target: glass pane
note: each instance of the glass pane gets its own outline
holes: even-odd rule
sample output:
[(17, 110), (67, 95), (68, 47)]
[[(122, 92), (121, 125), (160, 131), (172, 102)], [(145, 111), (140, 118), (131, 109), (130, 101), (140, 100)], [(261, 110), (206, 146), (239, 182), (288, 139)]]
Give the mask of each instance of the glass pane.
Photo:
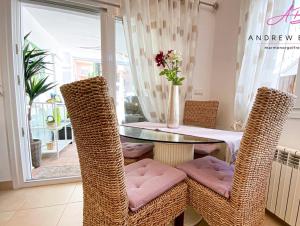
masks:
[(116, 102), (119, 122), (124, 123), (135, 122), (146, 121), (143, 113), (135, 90), (134, 85), (133, 79), (131, 75), (129, 59), (128, 52), (126, 46), (126, 41), (122, 21), (118, 20), (116, 22), (116, 52), (117, 74), (117, 100)]
[[(46, 92), (37, 93), (31, 106), (29, 104), (29, 94), (27, 97), (28, 113), (31, 108), (31, 128), (29, 129), (32, 133), (31, 150), (32, 158), (28, 161), (32, 163), (32, 179), (39, 179), (80, 176), (79, 164), (76, 147), (73, 141), (73, 134), (71, 124), (59, 88), (64, 84), (79, 80), (101, 75), (101, 47), (100, 49), (101, 38), (100, 15), (86, 13), (63, 9), (37, 5), (34, 4), (22, 3), (22, 33), (24, 38), (26, 34), (29, 34), (23, 46), (23, 50), (28, 45), (27, 53), (33, 49), (36, 54), (39, 51), (46, 51), (47, 55), (43, 62), (47, 62), (46, 69), (40, 70), (26, 81), (32, 81), (39, 82), (43, 79), (47, 78), (46, 83), (54, 82), (55, 86)], [(30, 86), (26, 93), (35, 92)], [(31, 62), (37, 61), (38, 57), (31, 57)]]
[(129, 138), (148, 141), (159, 142), (176, 143), (197, 144), (201, 144), (220, 143), (224, 143), (223, 141), (219, 140), (211, 139), (202, 137), (198, 137), (192, 136), (166, 132), (155, 130), (145, 129), (133, 127), (125, 126), (119, 126), (120, 135)]
[[(296, 79), (298, 70), (300, 54), (300, 48), (299, 44), (295, 43), (288, 43), (287, 41), (286, 45), (286, 49), (284, 54), (283, 59), (278, 59), (278, 65), (280, 65), (280, 75), (279, 84), (278, 88), (283, 91), (295, 94), (296, 92)], [(288, 35), (292, 37), (298, 37), (298, 36), (300, 32), (300, 26), (295, 25), (291, 24), (289, 27), (289, 33)], [(300, 0), (295, 0), (294, 4), (295, 4), (294, 8), (299, 8), (300, 6)]]

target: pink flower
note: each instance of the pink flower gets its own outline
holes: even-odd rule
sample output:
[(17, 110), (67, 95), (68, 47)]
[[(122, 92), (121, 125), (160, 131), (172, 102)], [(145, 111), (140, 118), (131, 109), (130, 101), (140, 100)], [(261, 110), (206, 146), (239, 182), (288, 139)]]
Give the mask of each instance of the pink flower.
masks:
[(173, 61), (175, 57), (175, 52), (173, 50), (169, 50), (166, 56), (166, 58), (170, 60), (171, 61)]
[(165, 55), (161, 50), (155, 57), (155, 61), (158, 67), (160, 67), (160, 71), (159, 75), (162, 76), (166, 77), (168, 81), (172, 82), (173, 85), (182, 85), (183, 81), (185, 78), (180, 75), (179, 75), (181, 71), (180, 67), (181, 61), (182, 63), (181, 55), (174, 50), (170, 50), (165, 53)]

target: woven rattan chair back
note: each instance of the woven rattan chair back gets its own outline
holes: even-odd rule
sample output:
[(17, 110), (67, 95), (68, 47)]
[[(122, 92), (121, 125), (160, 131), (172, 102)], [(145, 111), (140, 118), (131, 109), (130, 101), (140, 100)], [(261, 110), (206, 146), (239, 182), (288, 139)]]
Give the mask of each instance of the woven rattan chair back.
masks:
[(275, 90), (261, 87), (258, 91), (255, 102), (251, 111), (238, 154), (235, 166), (235, 172), (231, 200), (236, 212), (234, 216), (236, 225), (257, 225), (252, 222), (259, 222), (263, 217), (265, 206), (265, 197), (268, 180), (276, 147), (285, 122), (294, 104), (294, 96)]
[(106, 82), (103, 76), (89, 79), (76, 82), (62, 86), (61, 90), (72, 124), (79, 156), (83, 186), (84, 200), (84, 226), (117, 225), (126, 225), (128, 214), (128, 202), (126, 193), (124, 177), (123, 158), (115, 113), (111, 103)]
[(183, 122), (184, 125), (190, 125), (202, 127), (207, 128), (215, 128), (216, 126), (216, 122), (217, 114), (219, 103), (218, 101), (192, 101), (190, 100), (185, 102), (185, 104)]

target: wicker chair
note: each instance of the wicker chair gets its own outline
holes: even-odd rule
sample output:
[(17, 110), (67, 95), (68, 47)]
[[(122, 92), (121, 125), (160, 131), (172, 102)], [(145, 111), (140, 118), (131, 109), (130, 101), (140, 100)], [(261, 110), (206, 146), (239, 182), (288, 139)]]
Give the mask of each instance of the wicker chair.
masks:
[[(190, 205), (200, 213), (210, 226), (256, 226), (262, 224), (264, 218), (266, 199), (266, 190), (274, 153), (284, 124), (291, 110), (294, 103), (294, 96), (276, 90), (265, 88), (260, 88), (257, 93), (256, 100), (253, 107), (242, 139), (240, 148), (235, 165), (229, 166), (224, 162), (215, 158), (210, 156), (194, 160), (177, 167), (188, 173), (189, 199)], [(206, 165), (206, 173), (201, 175), (201, 171), (197, 171), (197, 167), (202, 166)]]
[[(184, 125), (189, 125), (202, 127), (206, 128), (210, 128), (214, 129), (216, 126), (216, 121), (219, 103), (218, 101), (192, 101), (190, 100), (185, 102), (185, 104), (183, 122)], [(218, 154), (219, 150), (219, 146), (215, 144), (197, 144), (196, 146), (195, 144), (194, 155), (194, 159), (199, 158), (208, 155), (214, 155)]]
[[(106, 81), (103, 77), (90, 78), (92, 79), (83, 80), (62, 86), (61, 91), (65, 101), (70, 117), (73, 128), (79, 156), (83, 186), (84, 203), (83, 222), (83, 226), (105, 226), (166, 225), (175, 218), (175, 222), (181, 225), (183, 212), (187, 204), (187, 186), (184, 180), (186, 176), (183, 172), (150, 159), (143, 160), (125, 167), (121, 148), (120, 137), (118, 131), (117, 122), (115, 114), (110, 103)], [(128, 189), (129, 184), (129, 172), (133, 173), (133, 177), (140, 179), (144, 175), (137, 175), (147, 169), (149, 162), (154, 165), (163, 166), (176, 175), (184, 175), (184, 178), (162, 193), (155, 198), (133, 210), (131, 206), (130, 192), (135, 198), (141, 195), (140, 185), (136, 184), (133, 190)], [(163, 174), (159, 175), (155, 175), (156, 181), (167, 180)], [(154, 187), (148, 186), (148, 190), (153, 190), (161, 185), (159, 184)], [(155, 170), (149, 173), (155, 174)]]
[[(134, 163), (143, 159), (149, 158), (153, 159), (153, 151), (154, 145), (151, 143), (140, 143), (132, 142), (132, 139), (129, 139), (121, 136), (120, 138), (122, 146), (122, 148), (124, 159), (124, 164), (127, 165)], [(116, 113), (116, 108), (114, 99), (111, 96), (110, 98), (114, 112)]]
[(207, 128), (215, 128), (216, 126), (216, 120), (219, 103), (218, 101), (192, 101), (190, 100), (185, 102), (185, 104), (183, 122), (186, 125), (190, 125), (202, 127)]

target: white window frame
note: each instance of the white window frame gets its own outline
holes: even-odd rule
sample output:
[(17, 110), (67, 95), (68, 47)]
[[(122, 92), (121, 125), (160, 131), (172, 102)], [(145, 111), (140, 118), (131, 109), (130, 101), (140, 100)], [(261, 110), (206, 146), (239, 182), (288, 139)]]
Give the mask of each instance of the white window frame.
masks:
[[(20, 0), (3, 0), (0, 7), (5, 7), (7, 14), (0, 16), (0, 19), (6, 20), (6, 30), (3, 35), (4, 39), (0, 40), (5, 48), (0, 50), (0, 54), (7, 57), (0, 62), (1, 67), (6, 68), (6, 72), (3, 76), (3, 84), (5, 96), (4, 100), (5, 116), (7, 133), (11, 175), (14, 188), (27, 187), (70, 182), (81, 181), (80, 177), (60, 178), (35, 181), (32, 180), (28, 181), (26, 177), (31, 170), (24, 167), (23, 166), (30, 157), (28, 153), (30, 149), (29, 140), (29, 135), (27, 131), (26, 107), (24, 103), (25, 97), (25, 90), (20, 88), (24, 86), (23, 76), (18, 76), (23, 74), (22, 55), (21, 20), (20, 16), (21, 6)], [(77, 3), (91, 7), (104, 8), (106, 12), (101, 12), (101, 47), (105, 46), (102, 56), (103, 70), (103, 74), (108, 76), (109, 80), (113, 81), (116, 69), (115, 52), (115, 25), (114, 27), (115, 18), (119, 13), (119, 0), (111, 1), (105, 0), (101, 1), (79, 0), (63, 0), (57, 2)], [(57, 0), (49, 0), (54, 3)]]
[(1, 5), (7, 13), (6, 15), (1, 15), (1, 20), (6, 21), (5, 29), (1, 38), (2, 45), (7, 47), (0, 49), (0, 54), (7, 57), (1, 61), (1, 67), (5, 70), (2, 75), (4, 91), (4, 108), (6, 125), (6, 131), (8, 139), (8, 150), (10, 162), (10, 170), (14, 188), (19, 188), (22, 179), (26, 173), (21, 166), (21, 158), (23, 160), (25, 151), (20, 151), (28, 148), (24, 142), (24, 137), (26, 137), (26, 131), (22, 132), (24, 127), (24, 120), (18, 116), (22, 115), (22, 109), (18, 108), (17, 102), (24, 95), (20, 92), (15, 92), (19, 89), (18, 86), (22, 85), (22, 81), (19, 82), (18, 76), (22, 71), (22, 66), (20, 66), (19, 61), (21, 53), (19, 46), (18, 33), (17, 28), (19, 25), (19, 2), (15, 0), (6, 0), (1, 3)]

